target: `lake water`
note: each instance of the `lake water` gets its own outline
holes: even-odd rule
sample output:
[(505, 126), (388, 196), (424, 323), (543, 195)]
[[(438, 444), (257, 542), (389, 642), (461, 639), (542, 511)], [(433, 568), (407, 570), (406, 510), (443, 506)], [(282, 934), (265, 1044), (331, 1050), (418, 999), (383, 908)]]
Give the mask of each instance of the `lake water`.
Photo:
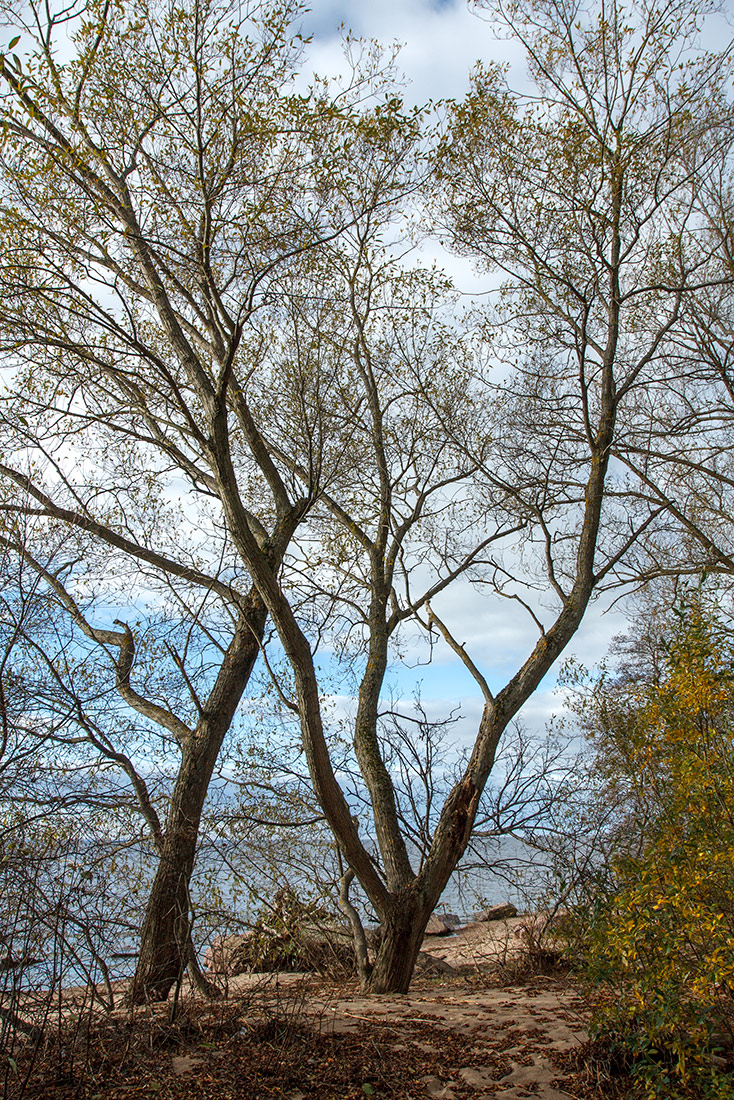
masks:
[[(483, 909), (510, 901), (522, 912), (532, 909), (539, 900), (546, 878), (535, 854), (514, 837), (475, 843), (475, 852), (452, 877), (437, 907), (437, 912), (456, 913), (464, 923)], [(88, 944), (73, 922), (57, 929), (63, 938), (55, 944), (46, 922), (40, 945), (30, 912), (15, 928), (16, 935), (5, 936), (4, 947), (11, 947), (12, 957), (30, 957), (35, 961), (15, 974), (8, 972), (0, 975), (0, 1000), (5, 1000), (16, 982), (25, 988), (47, 989), (59, 980), (65, 985), (82, 983), (88, 966), (98, 981), (101, 974), (90, 958)], [(192, 894), (196, 911), (194, 937), (201, 955), (214, 937), (224, 931), (242, 929), (264, 902), (271, 900), (277, 887), (275, 882), (261, 878), (259, 899), (243, 906), (244, 896), (236, 897), (231, 869), (211, 864), (208, 869), (202, 860)], [(138, 944), (137, 934), (130, 926), (124, 932), (121, 920), (107, 924), (109, 916), (100, 905), (98, 922), (92, 917), (91, 930), (113, 978), (125, 977), (133, 969)], [(309, 897), (309, 884), (303, 868), (286, 877), (281, 864), (279, 882), (286, 882), (301, 895)], [(361, 905), (365, 921), (370, 924), (369, 906)], [(256, 869), (249, 867), (250, 883), (254, 881)], [(359, 891), (353, 891), (354, 901), (359, 903)]]
[(498, 840), (479, 841), (475, 843), (476, 853), (464, 861), (471, 866), (457, 870), (450, 880), (437, 907), (438, 912), (454, 912), (464, 920), (470, 920), (474, 914), (488, 907), (511, 901), (520, 911), (527, 911), (538, 905), (545, 890), (548, 877), (547, 867), (539, 854), (514, 837), (504, 837)]

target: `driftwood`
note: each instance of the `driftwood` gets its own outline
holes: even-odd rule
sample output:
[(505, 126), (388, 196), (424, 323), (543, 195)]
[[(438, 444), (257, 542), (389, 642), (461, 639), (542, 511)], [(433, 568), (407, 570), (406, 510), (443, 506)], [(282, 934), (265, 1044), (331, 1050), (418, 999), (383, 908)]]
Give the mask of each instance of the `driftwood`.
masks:
[(36, 1042), (42, 1038), (44, 1030), (35, 1024), (22, 1019), (14, 1010), (0, 1007), (0, 1020), (9, 1025), (17, 1032), (19, 1032)]

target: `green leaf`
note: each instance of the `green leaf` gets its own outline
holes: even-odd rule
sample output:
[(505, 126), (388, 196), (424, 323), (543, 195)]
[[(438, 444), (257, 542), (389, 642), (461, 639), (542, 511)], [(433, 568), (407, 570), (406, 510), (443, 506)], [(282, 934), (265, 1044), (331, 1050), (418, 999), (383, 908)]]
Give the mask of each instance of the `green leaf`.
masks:
[(8, 1055), (8, 1062), (13, 1072), (18, 1076), (18, 1070), (17, 1063), (14, 1058)]
[(20, 40), (20, 35), (13, 38), (8, 45), (8, 50), (13, 50)]
[(367, 1096), (371, 1096), (375, 1093), (375, 1089), (373, 1085), (368, 1082), (362, 1084), (362, 1090)]

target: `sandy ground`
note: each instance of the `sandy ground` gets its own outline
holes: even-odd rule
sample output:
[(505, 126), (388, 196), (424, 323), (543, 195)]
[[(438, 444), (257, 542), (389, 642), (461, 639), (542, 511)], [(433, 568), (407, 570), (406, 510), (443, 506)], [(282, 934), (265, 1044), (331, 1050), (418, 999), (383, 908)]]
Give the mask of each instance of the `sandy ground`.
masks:
[[(417, 1025), (425, 1025), (425, 1049), (440, 1051), (442, 1031), (468, 1038), (466, 1065), (456, 1065), (449, 1077), (429, 1076), (416, 1082), (416, 1094), (435, 1100), (457, 1100), (468, 1095), (477, 1100), (574, 1100), (573, 1093), (563, 1090), (564, 1079), (549, 1057), (555, 1051), (567, 1051), (587, 1041), (585, 1006), (571, 981), (539, 977), (525, 985), (496, 986), (482, 980), (476, 967), (504, 961), (522, 950), (522, 917), (507, 921), (472, 925), (449, 937), (426, 936), (423, 951), (463, 971), (455, 976), (431, 975), (430, 969), (423, 969), (410, 992), (371, 998), (355, 994), (343, 995), (333, 987), (323, 992), (310, 990), (302, 1005), (316, 1031), (346, 1033), (369, 1024), (377, 1035), (389, 1035), (393, 1041), (402, 1034), (414, 1036)], [(294, 997), (298, 988), (299, 975), (244, 975), (230, 980), (230, 995), (243, 994), (256, 985), (262, 995), (268, 984), (281, 998), (290, 988)], [(302, 1100), (302, 1094), (293, 1094), (288, 1100)]]
[[(457, 1084), (469, 1085), (477, 1099), (489, 1097), (505, 1100), (573, 1100), (572, 1095), (559, 1087), (558, 1073), (548, 1057), (550, 1050), (563, 1051), (578, 1045), (587, 1039), (581, 1001), (569, 988), (529, 989), (523, 986), (480, 990), (453, 985), (447, 988), (415, 990), (406, 995), (374, 999), (359, 997), (344, 998), (323, 1007), (322, 1024), (342, 1032), (354, 1029), (359, 1022), (387, 1025), (399, 1031), (401, 1024), (410, 1024), (417, 1019), (432, 1023), (435, 1029), (466, 1033), (474, 1039), (470, 1065), (459, 1066), (447, 1081), (433, 1075), (423, 1080), (427, 1097), (455, 1100)], [(434, 1031), (428, 1041), (437, 1049), (441, 1041)], [(498, 1054), (505, 1063), (498, 1066)]]
[[(576, 1100), (560, 1067), (552, 1062), (553, 1053), (575, 1049), (587, 1040), (585, 1006), (572, 981), (562, 977), (537, 977), (524, 984), (503, 985), (488, 973), (492, 964), (507, 964), (524, 949), (523, 919), (470, 925), (451, 936), (425, 936), (422, 961), (408, 995), (362, 996), (355, 985), (329, 983), (308, 974), (247, 974), (228, 979), (224, 1000), (215, 1003), (233, 1007), (242, 1021), (243, 1034), (256, 1029), (266, 1012), (288, 1013), (320, 1034), (343, 1034), (368, 1029), (371, 1041), (383, 1046), (386, 1064), (403, 1048), (407, 1058), (417, 1042), (433, 1072), (416, 1078), (414, 1097), (439, 1100)], [(179, 1079), (205, 1071), (208, 1060), (222, 1055), (200, 1053), (171, 1055), (170, 1070)], [(430, 959), (449, 964), (455, 972), (437, 972)], [(70, 1006), (83, 991), (67, 990), (64, 998)], [(304, 1100), (303, 1092), (284, 1093), (284, 1100)], [(114, 993), (122, 1012), (122, 982)]]

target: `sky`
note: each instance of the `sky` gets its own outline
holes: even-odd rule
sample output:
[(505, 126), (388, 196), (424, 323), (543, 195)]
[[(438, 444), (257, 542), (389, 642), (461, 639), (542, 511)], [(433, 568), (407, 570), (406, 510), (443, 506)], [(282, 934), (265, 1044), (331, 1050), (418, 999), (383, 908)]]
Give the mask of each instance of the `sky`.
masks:
[[(311, 37), (308, 68), (325, 77), (345, 72), (343, 42), (345, 33), (401, 46), (397, 67), (405, 74), (404, 99), (417, 106), (445, 98), (462, 98), (469, 88), (471, 71), (478, 60), (502, 62), (509, 66), (509, 81), (518, 88), (528, 79), (521, 47), (498, 36), (486, 13), (461, 0), (312, 0), (313, 10), (303, 18), (303, 33)], [(504, 601), (478, 618), (477, 596), (468, 583), (459, 583), (452, 586), (445, 617), (458, 641), (467, 645), (467, 649), (494, 689), (502, 686), (528, 655), (538, 637), (532, 622), (517, 607)], [(408, 702), (416, 684), (420, 683), (422, 701), (431, 716), (440, 717), (460, 702), (464, 718), (457, 730), (462, 741), (473, 741), (481, 711), (481, 695), (466, 669), (446, 647), (436, 649), (431, 667), (396, 667), (392, 679), (393, 690)], [(566, 655), (576, 655), (588, 668), (603, 659), (613, 636), (624, 631), (627, 622), (620, 608), (609, 611), (602, 602), (593, 605)], [(527, 726), (541, 734), (549, 718), (564, 711), (562, 694), (556, 691), (556, 667), (522, 710), (521, 718)], [(487, 277), (477, 275), (469, 261), (442, 253), (438, 245), (429, 255), (448, 270), (460, 290), (470, 295), (486, 288)]]
[(461, 97), (468, 87), (469, 72), (479, 58), (508, 59), (509, 43), (499, 43), (493, 36), (488, 23), (469, 10), (466, 0), (372, 0), (366, 3), (349, 0), (314, 0), (313, 9), (304, 20), (304, 30), (314, 38), (310, 52), (314, 69), (322, 73), (334, 73), (340, 69), (342, 34), (348, 30), (357, 36), (376, 39), (385, 44), (401, 44), (400, 66), (410, 82), (405, 89), (406, 100), (419, 105), (444, 97)]

